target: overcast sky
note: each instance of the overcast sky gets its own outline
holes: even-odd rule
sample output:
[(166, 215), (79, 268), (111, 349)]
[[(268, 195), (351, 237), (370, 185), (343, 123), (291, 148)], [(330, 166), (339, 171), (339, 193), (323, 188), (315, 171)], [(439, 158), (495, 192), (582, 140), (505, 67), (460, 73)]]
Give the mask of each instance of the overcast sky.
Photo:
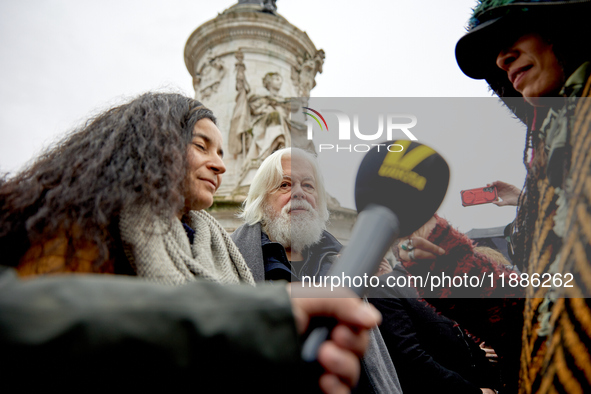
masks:
[[(2, 81), (0, 92), (0, 172), (14, 172), (45, 147), (91, 115), (138, 93), (158, 89), (172, 90), (194, 96), (191, 78), (184, 64), (183, 53), (186, 40), (196, 28), (237, 2), (233, 0), (108, 0), (94, 1), (72, 0), (22, 0), (0, 2), (0, 77)], [(316, 97), (490, 97), (486, 84), (463, 76), (454, 59), (454, 45), (462, 35), (475, 0), (402, 0), (354, 1), (278, 0), (278, 12), (293, 24), (306, 32), (318, 48), (327, 52), (322, 74), (316, 76), (317, 85), (311, 94)], [(449, 162), (469, 151), (475, 157), (494, 157), (495, 163), (483, 158), (483, 165), (496, 167), (495, 178), (486, 172), (481, 178), (459, 188), (479, 187), (498, 178), (522, 186), (524, 173), (521, 157), (525, 130), (518, 127), (516, 132), (501, 137), (508, 148), (492, 152), (486, 143), (456, 141), (457, 152), (450, 151), (446, 157)], [(463, 230), (478, 227), (499, 226), (511, 221), (515, 209), (490, 206), (462, 208), (455, 188), (447, 198), (443, 209), (446, 216)], [(340, 193), (333, 184), (328, 190), (334, 195)]]

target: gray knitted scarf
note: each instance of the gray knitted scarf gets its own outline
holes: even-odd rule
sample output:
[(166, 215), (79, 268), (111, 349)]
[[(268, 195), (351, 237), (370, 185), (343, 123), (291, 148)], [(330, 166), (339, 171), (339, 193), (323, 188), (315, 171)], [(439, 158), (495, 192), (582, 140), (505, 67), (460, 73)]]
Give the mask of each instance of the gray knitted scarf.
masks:
[(180, 220), (175, 219), (167, 220), (156, 217), (147, 206), (126, 207), (121, 213), (119, 227), (121, 237), (126, 255), (139, 277), (143, 277), (155, 282), (172, 285), (182, 284), (201, 278), (224, 284), (230, 284), (242, 282), (255, 285), (253, 276), (239, 251), (227, 233), (211, 215), (204, 211), (191, 211), (188, 215), (188, 225), (195, 230), (194, 242), (191, 244)]

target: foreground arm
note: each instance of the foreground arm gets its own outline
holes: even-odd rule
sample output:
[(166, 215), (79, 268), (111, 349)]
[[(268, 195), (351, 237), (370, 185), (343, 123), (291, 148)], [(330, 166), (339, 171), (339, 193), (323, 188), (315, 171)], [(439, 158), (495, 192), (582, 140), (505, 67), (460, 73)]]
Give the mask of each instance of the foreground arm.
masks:
[[(19, 382), (21, 387), (58, 385), (62, 388), (92, 383), (92, 387), (162, 388), (211, 387), (240, 390), (255, 388), (260, 391), (267, 387), (294, 389), (318, 385), (317, 377), (306, 373), (300, 359), (299, 332), (294, 321), (291, 301), (283, 286), (231, 286), (223, 287), (209, 282), (200, 282), (178, 287), (162, 286), (131, 278), (103, 276), (64, 276), (23, 281), (17, 279), (13, 270), (3, 270), (0, 275), (0, 365), (7, 379)], [(377, 323), (377, 314), (354, 315), (360, 302), (349, 305), (347, 314), (334, 305), (343, 301), (327, 299), (316, 303), (313, 309), (295, 299), (293, 307), (299, 322), (316, 314), (334, 315), (344, 323), (335, 328), (334, 339), (323, 346), (325, 372), (323, 379), (333, 383), (334, 392), (354, 384), (358, 376), (359, 362), (355, 355), (364, 351), (363, 326)], [(360, 334), (338, 333), (350, 326), (360, 327)], [(294, 373), (302, 377), (294, 382)]]

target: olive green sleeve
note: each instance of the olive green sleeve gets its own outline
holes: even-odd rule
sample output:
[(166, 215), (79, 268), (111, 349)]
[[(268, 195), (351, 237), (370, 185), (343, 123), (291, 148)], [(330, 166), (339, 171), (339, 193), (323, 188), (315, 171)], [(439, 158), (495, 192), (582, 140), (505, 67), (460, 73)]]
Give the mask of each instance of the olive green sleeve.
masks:
[(286, 383), (301, 366), (298, 341), (289, 298), (284, 286), (271, 285), (251, 286), (223, 286), (207, 282), (199, 282), (177, 287), (157, 285), (137, 279), (102, 275), (74, 275), (27, 280), (18, 279), (13, 270), (4, 269), (0, 274), (0, 366), (8, 375), (34, 371), (50, 381), (66, 371), (68, 376), (93, 376), (108, 367), (107, 379), (102, 375), (101, 385), (122, 377), (141, 376), (141, 382), (152, 388), (165, 381), (167, 387), (193, 382), (217, 382), (216, 387), (228, 389), (248, 388), (253, 382)]

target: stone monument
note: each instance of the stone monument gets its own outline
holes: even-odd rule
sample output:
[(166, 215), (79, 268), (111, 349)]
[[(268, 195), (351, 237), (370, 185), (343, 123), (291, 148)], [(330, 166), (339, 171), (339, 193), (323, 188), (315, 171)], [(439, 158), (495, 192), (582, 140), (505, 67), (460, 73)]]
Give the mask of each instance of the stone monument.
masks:
[[(308, 36), (277, 13), (276, 0), (240, 0), (237, 4), (220, 13), (217, 17), (201, 25), (190, 36), (185, 47), (185, 63), (192, 77), (196, 98), (214, 111), (224, 139), (225, 163), (227, 168), (222, 185), (218, 191), (211, 212), (227, 230), (232, 231), (242, 223), (235, 216), (245, 198), (250, 184), (261, 162), (273, 152), (284, 147), (295, 146), (314, 151), (313, 145), (305, 138), (306, 127), (304, 123), (290, 118), (295, 98), (308, 98), (314, 86), (316, 75), (322, 71), (325, 55), (323, 50), (318, 50)], [(354, 211), (341, 208), (335, 198), (330, 198), (331, 223), (340, 228), (335, 230), (337, 237), (346, 240), (355, 216)], [(339, 223), (342, 216), (348, 224)]]

